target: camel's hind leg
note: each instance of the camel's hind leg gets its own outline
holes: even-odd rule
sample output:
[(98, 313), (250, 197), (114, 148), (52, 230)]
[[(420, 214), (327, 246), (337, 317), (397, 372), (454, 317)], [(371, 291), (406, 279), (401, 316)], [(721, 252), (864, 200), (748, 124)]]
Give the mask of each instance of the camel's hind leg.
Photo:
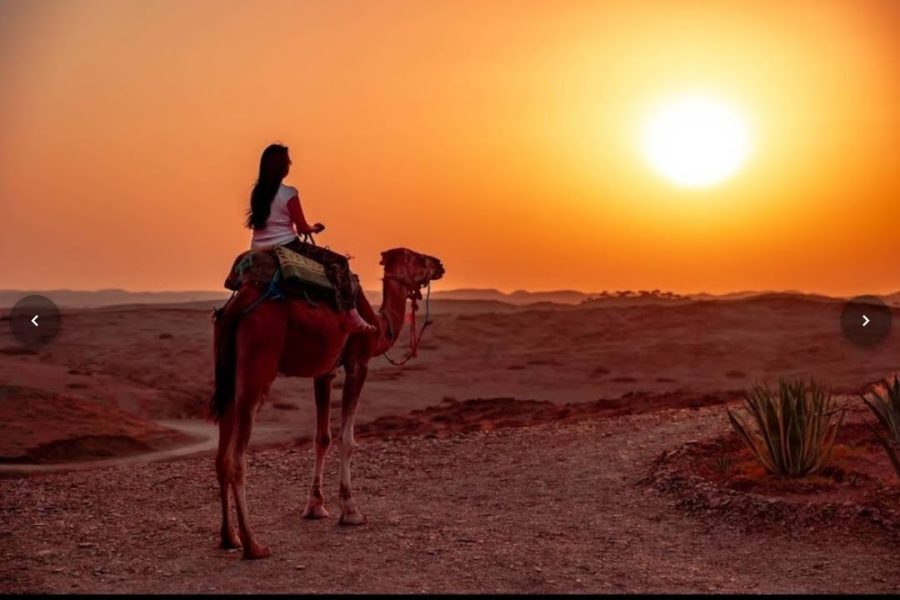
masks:
[(280, 349), (283, 344), (283, 338), (277, 340), (277, 335), (271, 339), (255, 344), (240, 343), (239, 348), (253, 348), (248, 352), (240, 353), (237, 368), (237, 384), (234, 407), (234, 422), (230, 444), (232, 450), (229, 475), (229, 479), (234, 495), (239, 528), (239, 533), (245, 559), (265, 558), (271, 555), (270, 549), (258, 541), (250, 525), (245, 486), (246, 464), (245, 456), (256, 414), (268, 392), (277, 374), (280, 355)]
[(215, 463), (218, 482), (220, 489), (220, 496), (222, 515), (222, 521), (220, 533), (221, 537), (221, 547), (225, 549), (241, 548), (241, 542), (232, 522), (231, 499), (231, 491), (228, 479), (228, 474), (231, 467), (231, 454), (229, 446), (233, 429), (234, 415), (234, 405), (230, 405), (219, 420), (219, 438), (218, 449)]
[(350, 475), (350, 460), (353, 450), (354, 442), (354, 418), (359, 398), (367, 373), (367, 366), (363, 364), (354, 364), (346, 367), (346, 375), (342, 398), (342, 414), (340, 434), (340, 464), (339, 468), (340, 478), (339, 496), (341, 508), (341, 515), (339, 523), (343, 525), (361, 525), (366, 523), (366, 518), (357, 508), (351, 492)]
[(325, 457), (331, 442), (330, 410), (331, 388), (335, 373), (330, 373), (314, 380), (314, 387), (316, 408), (315, 463), (312, 487), (302, 517), (308, 519), (316, 519), (325, 518), (330, 516), (324, 506), (324, 497), (322, 491), (322, 485)]

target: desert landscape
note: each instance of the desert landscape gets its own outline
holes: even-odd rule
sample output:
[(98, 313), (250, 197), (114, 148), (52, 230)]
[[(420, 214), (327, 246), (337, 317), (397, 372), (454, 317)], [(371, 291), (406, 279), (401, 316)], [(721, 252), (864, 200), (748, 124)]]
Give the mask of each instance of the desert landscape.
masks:
[[(333, 518), (311, 523), (300, 518), (312, 471), (315, 412), (310, 381), (279, 378), (259, 415), (251, 444), (249, 495), (260, 530), (276, 553), (270, 561), (239, 564), (240, 554), (217, 549), (217, 488), (212, 458), (217, 429), (204, 418), (212, 385), (211, 314), (215, 301), (63, 308), (63, 327), (55, 342), (36, 353), (21, 349), (4, 326), (0, 331), (1, 476), (4, 537), (2, 588), (12, 592), (328, 591), (658, 591), (899, 591), (900, 558), (894, 550), (900, 534), (900, 482), (864, 423), (872, 420), (858, 395), (897, 369), (900, 337), (893, 335), (875, 350), (855, 346), (841, 336), (838, 320), (844, 299), (788, 293), (742, 294), (726, 297), (684, 297), (659, 293), (525, 298), (520, 301), (472, 293), (435, 295), (429, 310), (433, 319), (418, 357), (400, 368), (374, 360), (357, 415), (356, 496), (370, 523), (362, 528), (341, 528)], [(728, 423), (725, 407), (738, 408), (746, 389), (783, 377), (813, 378), (832, 390), (848, 413), (829, 469), (801, 485), (780, 482), (759, 469)], [(325, 504), (336, 506), (337, 452), (332, 450), (326, 463)]]
[(900, 152), (900, 1), (843, 2), (602, 0), (593, 2), (194, 0), (188, 3), (96, 0), (0, 2), (0, 448), (0, 593), (879, 593), (900, 594)]

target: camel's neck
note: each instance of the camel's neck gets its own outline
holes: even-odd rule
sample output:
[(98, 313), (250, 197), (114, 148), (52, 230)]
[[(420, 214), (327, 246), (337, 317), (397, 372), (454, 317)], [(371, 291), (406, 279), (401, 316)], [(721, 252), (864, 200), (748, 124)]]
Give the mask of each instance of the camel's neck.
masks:
[(407, 298), (406, 291), (402, 285), (393, 278), (383, 278), (383, 296), (379, 312), (385, 325), (382, 329), (382, 334), (379, 339), (375, 354), (377, 356), (390, 349), (399, 338), (404, 323)]

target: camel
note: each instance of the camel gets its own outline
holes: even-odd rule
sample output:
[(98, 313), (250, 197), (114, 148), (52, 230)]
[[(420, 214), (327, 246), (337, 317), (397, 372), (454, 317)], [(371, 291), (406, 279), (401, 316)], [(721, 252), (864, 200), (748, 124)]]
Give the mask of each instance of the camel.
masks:
[[(219, 427), (218, 451), (215, 461), (222, 509), (221, 548), (242, 549), (245, 560), (271, 556), (271, 549), (259, 541), (250, 524), (245, 485), (245, 455), (255, 417), (277, 375), (313, 378), (316, 409), (315, 460), (312, 485), (302, 518), (317, 519), (330, 516), (325, 508), (322, 487), (325, 455), (331, 443), (330, 410), (330, 393), (336, 369), (342, 365), (346, 374), (342, 394), (339, 457), (339, 483), (340, 525), (360, 525), (366, 522), (351, 493), (350, 460), (354, 444), (354, 416), (367, 373), (370, 359), (384, 354), (397, 340), (403, 325), (407, 300), (421, 299), (421, 288), (442, 277), (445, 272), (440, 260), (402, 247), (382, 252), (381, 263), (384, 267), (382, 303), (377, 313), (360, 293), (357, 310), (370, 323), (376, 325), (376, 332), (346, 334), (342, 317), (329, 303), (314, 304), (301, 298), (260, 301), (264, 291), (253, 285), (243, 285), (219, 313), (214, 330), (216, 389), (211, 402), (211, 415)], [(230, 490), (233, 494), (238, 521), (238, 531), (233, 527)]]

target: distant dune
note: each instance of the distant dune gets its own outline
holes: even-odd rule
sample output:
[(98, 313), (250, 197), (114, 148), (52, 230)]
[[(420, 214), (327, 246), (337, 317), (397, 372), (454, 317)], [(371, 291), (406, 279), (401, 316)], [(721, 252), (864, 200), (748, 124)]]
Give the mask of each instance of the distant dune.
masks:
[[(693, 300), (736, 300), (774, 295), (830, 300), (828, 296), (792, 291), (745, 291), (716, 295), (705, 293), (681, 295), (657, 291), (618, 291), (589, 293), (573, 290), (532, 291), (520, 290), (508, 293), (493, 289), (464, 288), (452, 290), (434, 290), (431, 295), (434, 305), (446, 309), (451, 307), (467, 312), (481, 308), (505, 311), (513, 307), (539, 308), (543, 305), (549, 308), (560, 305), (576, 305), (599, 302), (630, 305), (648, 303), (672, 303)], [(221, 303), (231, 295), (227, 290), (217, 291), (180, 291), (136, 292), (119, 289), (87, 290), (0, 290), (0, 308), (9, 308), (24, 296), (36, 294), (50, 298), (58, 305), (65, 308), (94, 308), (129, 305), (166, 304), (198, 308), (200, 303), (216, 305)], [(900, 306), (900, 291), (878, 297), (893, 306)], [(378, 305), (381, 299), (381, 290), (365, 290), (365, 294), (373, 304)]]
[(138, 454), (190, 443), (192, 438), (143, 418), (126, 413), (117, 406), (96, 403), (71, 394), (60, 394), (38, 389), (0, 384), (0, 463), (32, 463), (65, 462)]
[(432, 297), (436, 299), (471, 300), (492, 300), (514, 304), (531, 304), (539, 302), (548, 302), (566, 304), (578, 304), (594, 294), (573, 290), (533, 291), (517, 290), (509, 294), (495, 289), (481, 289), (465, 288), (463, 289), (440, 291), (433, 292)]
[(50, 299), (59, 306), (70, 308), (95, 308), (105, 306), (129, 304), (150, 304), (194, 302), (208, 300), (222, 300), (228, 297), (230, 293), (226, 290), (220, 291), (134, 292), (121, 289), (85, 290), (62, 290), (0, 290), (0, 307), (11, 307), (23, 297), (32, 294), (42, 295)]
[[(179, 304), (211, 300), (218, 301), (226, 299), (231, 293), (226, 290), (219, 291), (135, 292), (119, 289), (108, 289), (92, 291), (70, 290), (0, 290), (0, 307), (11, 307), (25, 295), (36, 294), (48, 297), (60, 306), (71, 308), (93, 308), (116, 305), (147, 304)], [(522, 305), (544, 302), (576, 305), (593, 295), (584, 292), (568, 290), (533, 292), (523, 290), (507, 293), (492, 289), (458, 289), (434, 291), (431, 296), (433, 300), (482, 301), (502, 302), (507, 304)], [(376, 304), (381, 300), (381, 290), (366, 290), (365, 295)]]

